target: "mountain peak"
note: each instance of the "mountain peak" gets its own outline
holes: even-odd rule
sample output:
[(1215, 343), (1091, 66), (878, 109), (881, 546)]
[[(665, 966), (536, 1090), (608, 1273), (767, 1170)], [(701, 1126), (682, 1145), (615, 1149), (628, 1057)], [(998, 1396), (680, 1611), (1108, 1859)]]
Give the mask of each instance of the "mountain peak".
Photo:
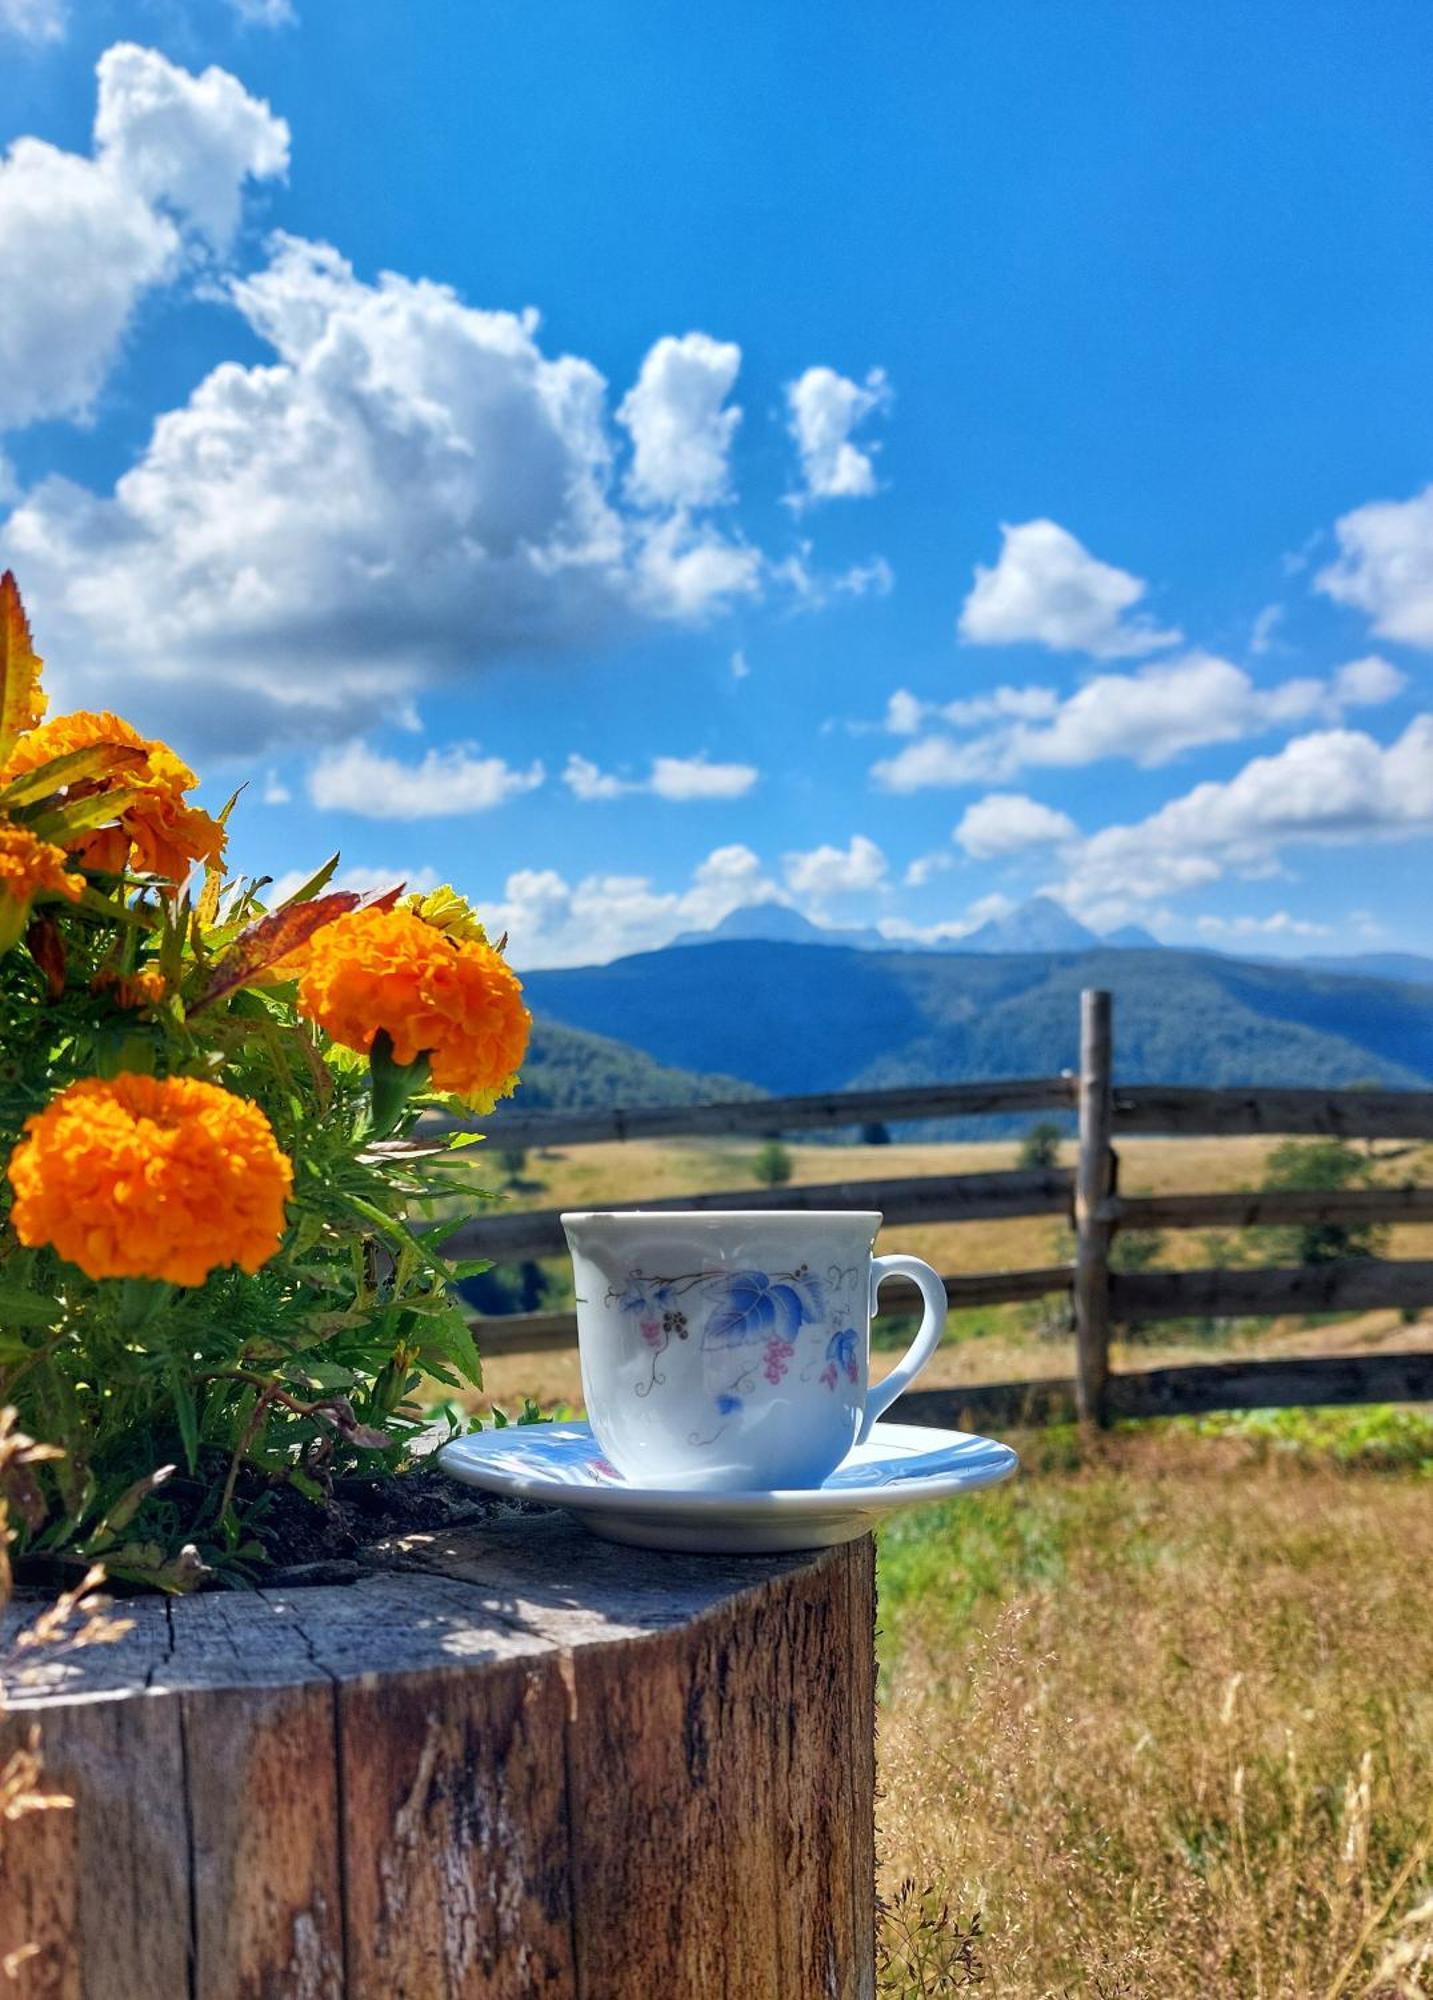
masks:
[(1099, 945), (1100, 939), (1050, 896), (1036, 895), (1003, 917), (993, 918), (954, 944), (957, 950), (980, 953), (1030, 953), (1082, 951)]

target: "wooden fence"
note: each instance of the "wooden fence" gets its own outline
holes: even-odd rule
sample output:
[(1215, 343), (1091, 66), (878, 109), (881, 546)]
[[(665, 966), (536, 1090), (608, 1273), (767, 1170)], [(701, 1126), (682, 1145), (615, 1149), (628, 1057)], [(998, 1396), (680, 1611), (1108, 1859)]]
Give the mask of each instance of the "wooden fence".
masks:
[[(1065, 1295), (1071, 1302), (1075, 1355), (1071, 1378), (908, 1391), (893, 1413), (911, 1422), (1026, 1422), (1199, 1413), (1228, 1409), (1433, 1399), (1433, 1352), (1229, 1362), (1112, 1374), (1108, 1365), (1112, 1328), (1191, 1318), (1229, 1318), (1433, 1306), (1433, 1261), (1353, 1259), (1309, 1266), (1120, 1272), (1112, 1254), (1119, 1231), (1433, 1221), (1433, 1187), (1414, 1185), (1125, 1196), (1119, 1190), (1117, 1139), (1125, 1135), (1303, 1135), (1433, 1141), (1433, 1091), (1121, 1086), (1114, 1081), (1111, 995), (1087, 990), (1082, 996), (1079, 1072), (1042, 1077), (681, 1106), (508, 1117), (498, 1135), (504, 1148), (535, 1148), (682, 1135), (774, 1137), (799, 1131), (974, 1116), (1074, 1112), (1078, 1129), (1076, 1166), (745, 1189), (624, 1204), (648, 1209), (853, 1207), (883, 1210), (887, 1225), (1063, 1214), (1074, 1227), (1074, 1261), (1032, 1270), (951, 1275), (944, 1282), (953, 1308)], [(561, 1255), (566, 1250), (557, 1210), (480, 1216), (449, 1240), (455, 1254), (507, 1262)], [(559, 1312), (474, 1321), (484, 1354), (524, 1353), (575, 1345), (576, 1317)], [(894, 1283), (882, 1290), (881, 1311), (911, 1311), (915, 1294)]]

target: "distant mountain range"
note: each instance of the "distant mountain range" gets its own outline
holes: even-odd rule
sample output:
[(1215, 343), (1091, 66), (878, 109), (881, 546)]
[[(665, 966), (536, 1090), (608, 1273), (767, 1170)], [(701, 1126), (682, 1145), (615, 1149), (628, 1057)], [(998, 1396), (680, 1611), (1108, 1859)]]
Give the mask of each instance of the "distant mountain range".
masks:
[[(828, 941), (824, 932), (817, 942), (726, 937), (628, 957), (607, 965), (529, 972), (523, 982), (542, 1023), (526, 1106), (566, 1067), (568, 1088), (588, 1060), (604, 1064), (602, 1087), (633, 1103), (631, 1088), (662, 1090), (661, 1066), (672, 1089), (705, 1093), (715, 1081), (785, 1093), (1056, 1072), (1077, 1063), (1078, 994), (1085, 985), (1107, 986), (1116, 994), (1116, 1070), (1121, 1080), (1194, 1084), (1429, 1085), (1433, 1078), (1433, 964), (1414, 983), (1284, 962), (1263, 963), (1204, 952), (1115, 946), (1108, 939), (1082, 949), (1017, 951), (965, 942), (961, 951), (873, 950)], [(557, 1026), (609, 1039), (594, 1051), (561, 1041)], [(629, 1066), (634, 1049), (647, 1065)]]
[(735, 909), (708, 931), (683, 933), (673, 941), (676, 946), (706, 945), (718, 942), (753, 941), (817, 945), (886, 952), (931, 951), (946, 954), (1078, 951), (1096, 948), (1158, 949), (1158, 939), (1139, 926), (1129, 925), (1103, 937), (1081, 923), (1052, 898), (1037, 895), (1003, 917), (992, 919), (967, 934), (919, 945), (888, 937), (873, 928), (839, 928), (819, 925), (785, 904), (767, 903)]

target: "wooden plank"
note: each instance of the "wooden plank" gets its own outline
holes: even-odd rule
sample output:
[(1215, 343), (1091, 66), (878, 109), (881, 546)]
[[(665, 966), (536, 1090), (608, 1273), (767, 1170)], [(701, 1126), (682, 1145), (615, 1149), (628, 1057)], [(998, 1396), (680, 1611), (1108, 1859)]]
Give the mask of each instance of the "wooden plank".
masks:
[(1111, 1317), (1119, 1324), (1136, 1324), (1182, 1318), (1228, 1318), (1320, 1313), (1350, 1313), (1433, 1304), (1433, 1261), (1352, 1259), (1303, 1267), (1205, 1269), (1115, 1274), (1111, 1281)]
[(1390, 1187), (1376, 1186), (1324, 1191), (1293, 1189), (1160, 1194), (1152, 1196), (1116, 1196), (1104, 1205), (1107, 1218), (1121, 1229), (1136, 1229), (1292, 1226), (1320, 1223), (1392, 1223), (1433, 1218), (1433, 1187)]
[(887, 1413), (890, 1421), (976, 1431), (1074, 1422), (1077, 1414), (1075, 1380), (1071, 1377), (939, 1388), (911, 1389), (901, 1396)]
[(745, 1135), (768, 1138), (799, 1130), (834, 1129), (865, 1123), (906, 1123), (938, 1118), (988, 1116), (1074, 1108), (1074, 1081), (1067, 1075), (1038, 1078), (994, 1080), (727, 1101), (715, 1103), (506, 1115), (502, 1111), (472, 1127), (486, 1132), (494, 1146), (531, 1148), (686, 1135)]
[(1235, 1410), (1433, 1400), (1433, 1352), (1406, 1352), (1351, 1356), (1291, 1358), (1268, 1361), (1240, 1361), (1118, 1374), (1111, 1378), (1111, 1407), (1119, 1416), (1144, 1417)]
[[(1110, 1374), (1107, 1386), (1107, 1408), (1112, 1416), (1136, 1418), (1202, 1414), (1216, 1411), (1393, 1402), (1433, 1401), (1433, 1352), (1408, 1351), (1354, 1356), (1292, 1357), (1269, 1361), (1246, 1360)], [(891, 1408), (891, 1421), (968, 1429), (1070, 1422), (1075, 1416), (1075, 1383), (1071, 1378), (911, 1390)]]
[(1104, 1207), (1113, 1190), (1115, 1165), (1111, 1147), (1112, 1061), (1112, 1000), (1109, 992), (1091, 989), (1082, 992), (1079, 1091), (1079, 1137), (1075, 1184), (1076, 1247), (1074, 1281), (1077, 1405), (1081, 1422), (1102, 1421), (1104, 1385), (1108, 1371), (1109, 1317), (1109, 1250), (1112, 1231)]
[[(1071, 1289), (1072, 1266), (1060, 1265), (1026, 1271), (951, 1275), (944, 1279), (951, 1309), (1029, 1301)], [(483, 1357), (560, 1350), (577, 1345), (577, 1323), (575, 1313), (509, 1315), (501, 1318), (475, 1318), (469, 1321)], [(878, 1315), (909, 1314), (920, 1310), (921, 1298), (913, 1285), (894, 1278), (881, 1288), (877, 1309)]]
[[(948, 1176), (924, 1176), (882, 1180), (759, 1187), (611, 1205), (613, 1211), (675, 1212), (689, 1210), (787, 1210), (880, 1209), (888, 1227), (927, 1221), (968, 1221), (1000, 1219), (1068, 1211), (1073, 1179), (1068, 1169), (1051, 1168)], [(567, 1248), (557, 1209), (512, 1214), (483, 1212), (446, 1240), (447, 1253), (460, 1257), (487, 1257), (497, 1261), (517, 1261), (565, 1254)]]
[(1210, 1089), (1155, 1085), (1117, 1085), (1114, 1095), (1113, 1118), (1115, 1132), (1166, 1136), (1260, 1134), (1308, 1134), (1345, 1137), (1393, 1137), (1433, 1140), (1433, 1092), (1376, 1089), (1336, 1091), (1264, 1087)]

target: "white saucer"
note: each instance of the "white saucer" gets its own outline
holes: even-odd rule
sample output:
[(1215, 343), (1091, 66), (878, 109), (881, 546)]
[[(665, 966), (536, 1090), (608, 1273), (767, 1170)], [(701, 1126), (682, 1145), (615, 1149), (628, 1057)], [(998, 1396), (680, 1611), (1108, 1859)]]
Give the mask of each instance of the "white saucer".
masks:
[(480, 1432), (446, 1445), (437, 1456), (444, 1471), (463, 1483), (511, 1497), (564, 1506), (594, 1532), (610, 1540), (647, 1547), (705, 1553), (770, 1553), (834, 1545), (860, 1537), (894, 1509), (985, 1488), (1010, 1476), (1019, 1464), (1015, 1452), (997, 1441), (952, 1430), (877, 1422), (867, 1443), (858, 1446), (818, 1488), (711, 1493), (630, 1486), (603, 1458), (588, 1423), (563, 1422)]

